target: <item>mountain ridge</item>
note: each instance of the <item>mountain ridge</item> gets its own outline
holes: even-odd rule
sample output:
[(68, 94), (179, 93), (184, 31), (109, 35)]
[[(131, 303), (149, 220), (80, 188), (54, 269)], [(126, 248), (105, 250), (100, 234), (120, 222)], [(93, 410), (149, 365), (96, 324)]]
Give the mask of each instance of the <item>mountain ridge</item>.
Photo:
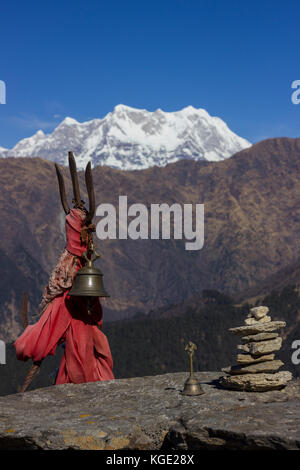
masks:
[(251, 145), (247, 140), (240, 137), (231, 131), (223, 120), (217, 117), (210, 116), (206, 110), (190, 106), (174, 112), (165, 112), (160, 109), (152, 112), (123, 105), (117, 105), (112, 112), (108, 113), (102, 120), (98, 118), (81, 123), (70, 117), (66, 117), (50, 134), (45, 134), (42, 130), (38, 130), (33, 136), (20, 140), (12, 149), (0, 149), (0, 157), (33, 157), (38, 156), (62, 164), (67, 165), (67, 152), (71, 149), (76, 155), (78, 168), (83, 169), (90, 160), (93, 166), (104, 165), (125, 170), (144, 169), (155, 165), (162, 166), (185, 158), (199, 160), (218, 161), (229, 157), (238, 151)]

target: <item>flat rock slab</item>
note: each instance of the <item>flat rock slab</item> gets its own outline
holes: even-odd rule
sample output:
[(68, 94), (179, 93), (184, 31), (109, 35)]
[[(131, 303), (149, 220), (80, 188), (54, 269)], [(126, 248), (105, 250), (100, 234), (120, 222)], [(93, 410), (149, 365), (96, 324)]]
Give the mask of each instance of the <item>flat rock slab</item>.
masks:
[(219, 382), (223, 387), (235, 390), (240, 390), (260, 392), (264, 392), (272, 390), (281, 389), (292, 379), (292, 374), (288, 371), (282, 371), (275, 373), (265, 373), (234, 375), (221, 377)]
[(273, 361), (275, 357), (275, 354), (268, 354), (256, 357), (254, 357), (249, 354), (238, 354), (237, 357), (237, 363), (240, 364), (253, 364), (261, 362), (269, 361)]
[(282, 345), (282, 339), (281, 337), (277, 337), (276, 339), (258, 342), (255, 342), (249, 343), (249, 350), (250, 354), (256, 356), (273, 353), (274, 352), (280, 350), (280, 349)]
[(241, 338), (242, 343), (255, 342), (257, 342), (272, 339), (278, 337), (278, 333), (272, 332), (274, 333), (260, 333), (252, 335), (245, 336)]
[(248, 374), (267, 373), (271, 372), (276, 371), (284, 364), (281, 360), (271, 360), (273, 361), (268, 361), (251, 364), (243, 365), (236, 365), (229, 367), (221, 369), (228, 374), (233, 375)]
[(263, 393), (251, 393), (228, 390), (220, 387), (219, 380), (222, 374), (214, 372), (195, 373), (206, 394), (195, 397), (183, 396), (181, 392), (188, 373), (178, 373), (75, 385), (71, 384), (55, 386), (0, 398), (0, 449), (151, 449), (177, 450), (182, 449), (300, 449), (300, 380), (292, 380), (283, 390)]
[(258, 320), (252, 317), (248, 318), (245, 319), (245, 325), (261, 324), (264, 323), (271, 322), (271, 317), (269, 316), (264, 316)]
[(286, 326), (286, 322), (282, 321), (273, 321), (265, 323), (260, 323), (258, 322), (252, 325), (240, 326), (241, 327), (230, 328), (229, 331), (239, 336), (253, 335), (256, 334), (264, 332), (270, 332), (275, 331)]
[(239, 345), (237, 347), (238, 349), (251, 354), (253, 356), (260, 356), (268, 354), (270, 354), (279, 350), (280, 350), (282, 343), (282, 337), (278, 337), (272, 340), (267, 340), (259, 342), (252, 342), (247, 344)]

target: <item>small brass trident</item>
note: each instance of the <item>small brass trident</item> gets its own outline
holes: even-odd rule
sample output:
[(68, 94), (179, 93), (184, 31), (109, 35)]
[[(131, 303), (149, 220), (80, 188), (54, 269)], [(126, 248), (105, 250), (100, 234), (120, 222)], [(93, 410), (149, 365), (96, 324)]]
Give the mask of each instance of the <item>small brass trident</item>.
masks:
[(190, 375), (188, 379), (186, 380), (182, 394), (192, 396), (200, 395), (204, 393), (203, 389), (202, 389), (200, 384), (197, 379), (194, 375), (193, 364), (193, 359), (194, 353), (197, 349), (197, 347), (193, 342), (189, 341), (187, 345), (185, 346), (185, 350), (188, 354), (189, 356), (190, 368)]

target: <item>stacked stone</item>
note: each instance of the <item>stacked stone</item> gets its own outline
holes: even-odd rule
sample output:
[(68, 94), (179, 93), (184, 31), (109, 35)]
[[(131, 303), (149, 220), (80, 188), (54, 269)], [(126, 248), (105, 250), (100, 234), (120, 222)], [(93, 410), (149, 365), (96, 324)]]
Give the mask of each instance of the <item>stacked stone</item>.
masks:
[(282, 343), (282, 338), (278, 335), (277, 330), (286, 326), (285, 321), (273, 321), (268, 313), (269, 311), (268, 307), (261, 306), (252, 308), (246, 318), (244, 326), (229, 329), (229, 331), (241, 337), (242, 344), (238, 345), (237, 364), (233, 366), (222, 369), (227, 375), (220, 378), (220, 383), (223, 387), (236, 390), (251, 391), (265, 391), (279, 389), (283, 388), (292, 377), (291, 373), (287, 371), (277, 371), (283, 364), (282, 360), (275, 359), (275, 352), (280, 350)]

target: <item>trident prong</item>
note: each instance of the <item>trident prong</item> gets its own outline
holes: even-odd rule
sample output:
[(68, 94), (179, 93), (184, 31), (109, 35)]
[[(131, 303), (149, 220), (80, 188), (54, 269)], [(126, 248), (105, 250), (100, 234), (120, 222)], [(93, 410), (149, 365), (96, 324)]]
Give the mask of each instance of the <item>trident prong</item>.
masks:
[[(75, 158), (71, 150), (68, 154), (69, 168), (72, 182), (73, 192), (73, 196), (74, 196), (72, 201), (74, 208), (82, 208), (86, 213), (85, 225), (91, 224), (93, 218), (95, 213), (95, 197), (93, 180), (92, 176), (91, 163), (89, 162), (86, 167), (85, 172), (85, 179), (87, 192), (88, 194), (89, 206), (88, 210), (84, 207), (85, 202), (81, 199), (76, 163)], [(67, 215), (70, 211), (70, 209), (67, 200), (65, 188), (64, 179), (62, 173), (57, 164), (55, 164), (56, 171), (58, 180), (61, 200), (62, 205), (65, 212)]]

